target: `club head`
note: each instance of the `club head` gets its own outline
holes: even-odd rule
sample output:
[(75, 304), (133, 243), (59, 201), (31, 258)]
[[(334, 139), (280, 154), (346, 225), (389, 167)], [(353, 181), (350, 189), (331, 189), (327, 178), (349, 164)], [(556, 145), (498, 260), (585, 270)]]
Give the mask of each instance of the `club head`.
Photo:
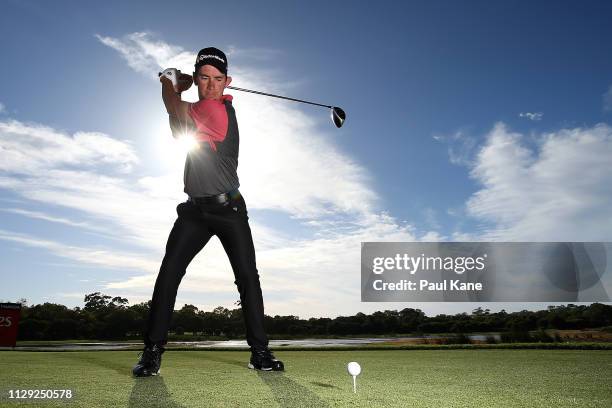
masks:
[(331, 117), (333, 122), (337, 128), (343, 127), (342, 126), (345, 120), (346, 116), (345, 112), (340, 108), (338, 107), (332, 107), (331, 110)]

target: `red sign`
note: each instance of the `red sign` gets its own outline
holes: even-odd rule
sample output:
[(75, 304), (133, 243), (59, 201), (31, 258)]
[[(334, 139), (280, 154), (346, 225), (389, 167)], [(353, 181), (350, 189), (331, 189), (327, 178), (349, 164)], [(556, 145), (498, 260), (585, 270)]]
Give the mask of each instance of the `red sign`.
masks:
[(9, 347), (15, 347), (17, 337), (21, 308), (21, 304), (17, 303), (0, 303), (0, 346)]

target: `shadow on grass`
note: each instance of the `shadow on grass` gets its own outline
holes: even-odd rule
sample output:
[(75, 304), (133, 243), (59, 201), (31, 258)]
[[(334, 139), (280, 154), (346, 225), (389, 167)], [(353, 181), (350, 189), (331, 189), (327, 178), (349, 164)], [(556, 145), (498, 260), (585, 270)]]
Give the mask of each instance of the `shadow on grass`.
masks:
[(333, 388), (340, 389), (340, 388), (336, 386), (331, 384), (314, 381), (315, 382), (311, 382), (311, 384), (326, 388)]
[(69, 353), (69, 355), (72, 359), (81, 361), (81, 362), (101, 367), (107, 369), (116, 371), (119, 374), (124, 375), (131, 376), (131, 368), (130, 363), (135, 363), (136, 359), (129, 360), (119, 363), (113, 362), (105, 358), (104, 354), (100, 353), (80, 352)]
[(132, 377), (131, 368), (131, 364), (136, 362), (136, 358), (128, 362), (116, 363), (104, 358), (104, 354), (100, 353), (95, 354), (75, 352), (71, 357), (84, 363), (90, 364), (115, 371), (119, 374), (133, 378), (134, 384), (129, 398), (128, 407), (149, 408), (163, 407), (178, 408), (183, 408), (183, 405), (173, 401), (162, 377), (158, 376), (142, 378), (136, 378)]
[(297, 407), (301, 408), (306, 407), (329, 407), (329, 404), (320, 398), (319, 396), (308, 389), (285, 376), (283, 372), (264, 372), (258, 371), (258, 376), (271, 390), (277, 403), (282, 407)]
[(162, 377), (158, 375), (153, 377), (135, 378), (134, 381), (134, 386), (130, 395), (128, 407), (136, 407), (141, 408), (145, 407), (150, 408), (162, 407), (171, 408), (184, 408), (183, 405), (173, 400), (168, 390)]
[[(282, 407), (297, 407), (301, 408), (306, 407), (329, 407), (329, 404), (323, 400), (316, 394), (288, 377), (282, 372), (266, 372), (256, 371), (260, 379), (270, 388), (277, 403)], [(232, 357), (219, 356), (217, 353), (202, 353), (199, 357), (203, 359), (228, 364), (246, 369), (248, 361), (248, 355), (245, 360), (243, 355), (238, 355), (232, 354)], [(330, 384), (319, 382), (312, 382), (312, 384), (322, 387), (333, 388), (339, 388)]]

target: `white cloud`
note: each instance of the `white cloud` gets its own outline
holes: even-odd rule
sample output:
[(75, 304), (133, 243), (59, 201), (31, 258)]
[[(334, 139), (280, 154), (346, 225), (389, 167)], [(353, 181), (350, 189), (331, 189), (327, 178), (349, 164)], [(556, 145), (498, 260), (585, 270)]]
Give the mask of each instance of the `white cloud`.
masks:
[(487, 142), (478, 153), (471, 175), (482, 184), (483, 188), (474, 194), (467, 203), (468, 213), (487, 224), (477, 238), (482, 240), (499, 241), (609, 241), (612, 237), (612, 151), (612, 128), (604, 123), (589, 128), (564, 129), (542, 135), (537, 150), (531, 150), (523, 144), (523, 135), (511, 131), (502, 123), (497, 123), (487, 137)]
[(185, 51), (180, 47), (171, 45), (162, 41), (156, 41), (152, 39), (152, 34), (145, 32), (136, 32), (127, 35), (122, 39), (107, 37), (96, 34), (95, 37), (105, 45), (117, 51), (123, 59), (127, 62), (129, 67), (140, 73), (153, 78), (157, 78), (157, 73), (160, 68), (174, 67), (180, 69), (184, 72), (191, 72), (195, 59), (195, 55)]
[(5, 121), (0, 121), (0, 171), (8, 173), (26, 175), (38, 174), (53, 169), (59, 169), (72, 167), (91, 168), (107, 164), (113, 165), (115, 170), (123, 172), (130, 172), (134, 164), (139, 163), (135, 153), (129, 142), (116, 140), (104, 134), (96, 132), (77, 132), (72, 136), (54, 130), (48, 127), (35, 124), (27, 124), (10, 119)]
[[(130, 173), (139, 160), (131, 143), (114, 139), (104, 134), (79, 132), (71, 136), (37, 124), (25, 124), (14, 120), (0, 121), (0, 187), (14, 191), (25, 199), (35, 203), (57, 205), (73, 209), (72, 226), (106, 232), (120, 238), (149, 248), (158, 247), (160, 236), (166, 236), (167, 232), (164, 223), (170, 223), (172, 208), (176, 205), (171, 196), (151, 199), (145, 187), (141, 187), (131, 178)], [(63, 222), (45, 210), (36, 212), (39, 218), (44, 218), (48, 221)], [(84, 216), (91, 218), (89, 224), (79, 219)], [(20, 215), (35, 216), (33, 212), (27, 213), (22, 211)], [(159, 214), (167, 214), (165, 218)]]
[(139, 256), (134, 254), (100, 248), (99, 249), (87, 247), (60, 244), (54, 241), (42, 239), (26, 234), (13, 232), (0, 229), (0, 240), (19, 243), (26, 246), (45, 249), (55, 255), (83, 262), (83, 263), (92, 264), (113, 268), (137, 270), (150, 270), (156, 267), (156, 263), (146, 258), (146, 256)]
[(533, 121), (539, 121), (542, 119), (543, 115), (543, 113), (539, 112), (534, 113), (530, 112), (521, 112), (523, 113), (519, 113), (519, 117), (524, 118), (526, 118)]
[(109, 231), (105, 229), (87, 222), (79, 221), (74, 221), (70, 219), (62, 217), (53, 216), (37, 211), (33, 211), (16, 208), (0, 208), (0, 211), (2, 211), (20, 215), (34, 219), (38, 219), (50, 222), (67, 225), (75, 227), (92, 231), (103, 232), (109, 233)]

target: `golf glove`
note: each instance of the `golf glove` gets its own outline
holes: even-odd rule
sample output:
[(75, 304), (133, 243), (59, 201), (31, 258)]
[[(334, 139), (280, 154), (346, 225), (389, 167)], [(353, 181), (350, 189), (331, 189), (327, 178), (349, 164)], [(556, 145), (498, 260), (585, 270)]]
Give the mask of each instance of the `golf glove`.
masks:
[(168, 68), (158, 74), (161, 78), (162, 75), (165, 76), (170, 79), (175, 89), (177, 89), (178, 82), (178, 78), (181, 72), (175, 68)]

